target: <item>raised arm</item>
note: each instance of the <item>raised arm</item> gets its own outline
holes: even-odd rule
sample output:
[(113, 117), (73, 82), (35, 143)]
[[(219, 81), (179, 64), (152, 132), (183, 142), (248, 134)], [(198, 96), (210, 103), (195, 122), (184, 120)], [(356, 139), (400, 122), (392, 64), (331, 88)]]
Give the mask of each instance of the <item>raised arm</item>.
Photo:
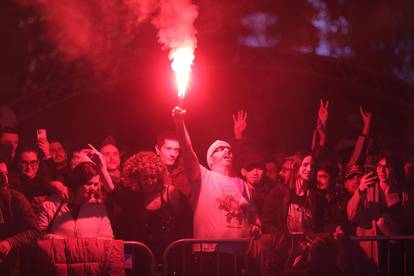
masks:
[(233, 121), (233, 128), (234, 138), (231, 142), (234, 160), (234, 168), (236, 172), (240, 172), (240, 168), (243, 156), (248, 152), (249, 146), (246, 138), (244, 134), (247, 127), (247, 112), (243, 110), (239, 110), (234, 114), (232, 115)]
[(246, 129), (247, 125), (247, 112), (243, 110), (239, 110), (238, 112), (232, 115), (233, 119), (233, 125), (234, 137), (236, 140), (240, 140), (244, 138), (244, 133)]
[(46, 137), (39, 137), (38, 135), (37, 142), (38, 148), (40, 149), (43, 155), (43, 160), (46, 160), (51, 158), (50, 149), (50, 145)]
[(363, 123), (363, 126), (362, 131), (358, 138), (354, 148), (354, 150), (348, 162), (347, 166), (351, 166), (357, 164), (361, 157), (361, 153), (362, 153), (364, 149), (366, 149), (368, 142), (368, 138), (370, 127), (372, 115), (372, 113), (364, 112), (364, 111), (361, 105), (360, 108), (360, 112)]
[(322, 148), (326, 145), (326, 128), (328, 117), (328, 113), (329, 101), (326, 101), (326, 104), (321, 98), (318, 112), (318, 116), (315, 131), (314, 129), (312, 140), (312, 144), (311, 148), (313, 152), (317, 147)]
[(92, 161), (96, 163), (100, 170), (100, 174), (103, 187), (104, 188), (106, 192), (110, 192), (114, 190), (115, 188), (111, 177), (109, 174), (104, 156), (92, 145), (88, 144), (89, 149), (85, 149), (81, 151), (84, 152), (92, 159)]
[(177, 106), (172, 110), (172, 114), (175, 124), (177, 137), (179, 141), (181, 151), (183, 158), (185, 169), (187, 176), (190, 182), (193, 183), (199, 182), (201, 174), (200, 173), (200, 166), (198, 158), (193, 149), (192, 145), (191, 140), (186, 127), (184, 118), (187, 111)]

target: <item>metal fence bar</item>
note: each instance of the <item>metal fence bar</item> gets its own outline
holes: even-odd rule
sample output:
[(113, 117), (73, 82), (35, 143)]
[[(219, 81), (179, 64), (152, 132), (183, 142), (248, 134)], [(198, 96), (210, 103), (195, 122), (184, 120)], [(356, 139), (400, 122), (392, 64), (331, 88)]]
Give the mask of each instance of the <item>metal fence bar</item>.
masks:
[(186, 274), (186, 255), (187, 255), (184, 247), (182, 247), (182, 261), (181, 263), (183, 271), (183, 276), (187, 275)]
[(133, 248), (134, 252), (134, 256), (133, 263), (134, 261), (133, 270), (133, 275), (138, 275), (135, 263), (135, 258), (137, 250), (138, 249), (142, 249), (145, 254), (149, 258), (150, 262), (149, 266), (150, 274), (151, 276), (155, 275), (155, 257), (151, 249), (145, 244), (141, 242), (133, 241), (124, 241), (124, 246), (127, 247)]
[(217, 262), (216, 268), (216, 272), (218, 276), (220, 276), (220, 254), (217, 250), (216, 252)]
[[(376, 241), (382, 245), (386, 242), (386, 246), (387, 253), (386, 260), (386, 270), (389, 276), (390, 274), (395, 273), (394, 268), (395, 270), (395, 264), (392, 269), (391, 267), (392, 260), (391, 255), (396, 250), (391, 250), (391, 241), (397, 241), (401, 242), (402, 250), (402, 263), (403, 261), (402, 274), (407, 276), (409, 273), (408, 264), (407, 247), (408, 249), (407, 242), (414, 241), (414, 235), (399, 235), (397, 236), (351, 236), (349, 240), (360, 242), (365, 241), (369, 241), (372, 243)], [(381, 273), (381, 264), (378, 264), (378, 275), (382, 274)]]
[[(187, 275), (187, 271), (189, 271), (189, 263), (191, 262), (191, 258), (187, 259), (186, 257), (185, 246), (194, 245), (198, 245), (198, 250), (195, 250), (199, 253), (198, 268), (199, 275), (205, 275), (205, 268), (208, 268), (208, 264), (203, 260), (205, 256), (205, 244), (217, 244), (221, 245), (226, 244), (240, 244), (247, 245), (248, 241), (247, 239), (233, 239), (228, 240), (218, 239), (213, 240), (191, 239), (182, 239), (173, 242), (166, 248), (163, 254), (163, 275), (167, 276), (169, 272), (169, 266), (168, 259), (173, 249), (179, 246), (183, 246), (182, 251), (181, 270), (183, 275)], [(401, 241), (403, 253), (400, 259), (403, 263), (401, 268), (404, 275), (407, 275), (408, 271), (408, 259), (407, 246), (405, 242), (410, 241), (414, 241), (414, 235), (410, 235), (404, 236), (400, 235), (396, 236), (352, 236), (348, 238), (352, 241), (359, 242), (364, 241), (373, 243), (374, 242), (386, 243), (384, 248), (387, 255), (385, 257), (382, 268), (390, 274), (394, 269), (391, 264), (392, 260), (395, 259), (391, 255), (393, 251), (390, 248), (390, 241)], [(222, 257), (218, 251), (216, 251), (216, 275), (223, 275), (223, 271), (219, 270), (222, 263)], [(233, 256), (233, 268), (236, 273), (240, 274), (237, 269), (239, 268), (239, 262), (235, 256)], [(298, 234), (291, 237), (291, 243), (293, 243), (295, 238), (299, 238)], [(378, 265), (377, 269), (379, 270), (381, 265)], [(213, 259), (214, 261), (214, 255), (212, 255)]]
[(391, 253), (390, 242), (387, 242), (387, 271), (388, 275), (390, 274), (391, 266)]
[(233, 256), (233, 262), (234, 264), (233, 269), (236, 273), (236, 276), (238, 275), (238, 269), (237, 271), (238, 263), (237, 256)]
[[(226, 240), (222, 239), (216, 239), (212, 240), (208, 239), (180, 239), (169, 244), (163, 253), (163, 275), (167, 276), (169, 271), (168, 257), (169, 257), (173, 249), (179, 246), (187, 246), (196, 244), (200, 244), (200, 256), (199, 263), (200, 261), (199, 269), (200, 275), (203, 275), (203, 265), (204, 267), (203, 259), (204, 251), (203, 244), (231, 244), (248, 245), (248, 239), (230, 239)], [(217, 272), (221, 274), (220, 268), (221, 267), (217, 267)], [(238, 263), (236, 259), (233, 259), (236, 267)], [(216, 255), (219, 260), (218, 265), (220, 261), (220, 255)], [(188, 269), (184, 265), (184, 270)], [(216, 254), (220, 254), (217, 251)]]
[(403, 244), (403, 264), (404, 268), (403, 266), (404, 275), (408, 275), (407, 262), (407, 247), (405, 241)]
[(397, 240), (407, 241), (410, 240), (414, 240), (414, 235), (408, 235), (406, 236), (400, 235), (398, 236), (352, 236), (351, 235), (350, 240), (359, 241), (379, 241), (386, 240), (384, 241)]
[[(200, 261), (199, 259), (200, 263), (200, 270), (199, 272), (201, 276), (203, 276), (203, 272), (202, 274), (203, 270), (203, 244), (200, 244)], [(167, 267), (167, 262), (165, 262), (165, 267)]]

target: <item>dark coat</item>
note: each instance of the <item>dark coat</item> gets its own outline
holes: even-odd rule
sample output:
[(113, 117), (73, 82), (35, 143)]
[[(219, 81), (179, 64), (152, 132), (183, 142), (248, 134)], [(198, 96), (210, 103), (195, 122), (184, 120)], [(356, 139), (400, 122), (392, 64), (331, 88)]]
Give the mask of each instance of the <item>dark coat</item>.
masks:
[(40, 232), (37, 223), (36, 217), (30, 204), (24, 195), (19, 192), (7, 187), (0, 188), (0, 240), (7, 240), (11, 246), (11, 250), (8, 256), (0, 265), (0, 275), (18, 275), (18, 255), (15, 251), (33, 242), (38, 238)]
[[(263, 206), (262, 225), (264, 233), (276, 233), (280, 232), (287, 233), (287, 220), (288, 210), (290, 202), (290, 191), (286, 186), (282, 185), (276, 185), (269, 193), (266, 197)], [(321, 232), (323, 228), (323, 222), (322, 224), (323, 215), (322, 198), (312, 189), (308, 189), (307, 195), (314, 220), (314, 232)]]

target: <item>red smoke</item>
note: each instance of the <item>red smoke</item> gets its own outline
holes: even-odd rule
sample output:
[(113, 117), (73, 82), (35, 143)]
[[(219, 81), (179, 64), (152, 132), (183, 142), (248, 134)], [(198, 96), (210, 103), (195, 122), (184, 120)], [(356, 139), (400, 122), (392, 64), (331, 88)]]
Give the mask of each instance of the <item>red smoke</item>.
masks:
[[(194, 21), (198, 15), (197, 8), (190, 0), (99, 0), (92, 1), (78, 0), (67, 0), (63, 1), (51, 0), (17, 0), (21, 5), (34, 7), (39, 11), (45, 25), (48, 38), (60, 51), (66, 60), (71, 61), (78, 59), (85, 59), (91, 62), (97, 69), (104, 69), (112, 65), (117, 58), (122, 58), (125, 53), (122, 48), (133, 42), (140, 24), (150, 20), (159, 30), (158, 38), (163, 47), (170, 49), (183, 40), (190, 42), (195, 46), (196, 41), (195, 37), (196, 31), (193, 25)], [(138, 49), (140, 45), (128, 45), (134, 49)]]
[(193, 24), (198, 15), (197, 6), (191, 3), (191, 0), (177, 0), (173, 1), (167, 0), (160, 0), (160, 10), (158, 15), (153, 19), (152, 23), (159, 29), (158, 38), (163, 47), (169, 49), (173, 49), (181, 46), (190, 44), (196, 47), (196, 38), (195, 36), (197, 32)]

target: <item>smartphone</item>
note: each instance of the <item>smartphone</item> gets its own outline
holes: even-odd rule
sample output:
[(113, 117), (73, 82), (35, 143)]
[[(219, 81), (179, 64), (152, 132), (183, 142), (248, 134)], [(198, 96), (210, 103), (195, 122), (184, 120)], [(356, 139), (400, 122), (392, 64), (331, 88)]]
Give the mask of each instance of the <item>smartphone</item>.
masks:
[(364, 168), (364, 174), (372, 173), (372, 174), (376, 175), (376, 166), (374, 165), (368, 164), (370, 165), (365, 165)]
[(46, 129), (37, 129), (37, 139), (38, 141), (43, 140), (47, 140), (47, 134)]
[[(364, 168), (364, 174), (369, 174), (369, 173), (374, 177), (378, 178), (378, 176), (376, 170), (376, 166), (371, 164), (367, 165), (365, 165)], [(376, 184), (371, 184), (373, 185), (368, 185), (371, 187), (375, 185)]]

